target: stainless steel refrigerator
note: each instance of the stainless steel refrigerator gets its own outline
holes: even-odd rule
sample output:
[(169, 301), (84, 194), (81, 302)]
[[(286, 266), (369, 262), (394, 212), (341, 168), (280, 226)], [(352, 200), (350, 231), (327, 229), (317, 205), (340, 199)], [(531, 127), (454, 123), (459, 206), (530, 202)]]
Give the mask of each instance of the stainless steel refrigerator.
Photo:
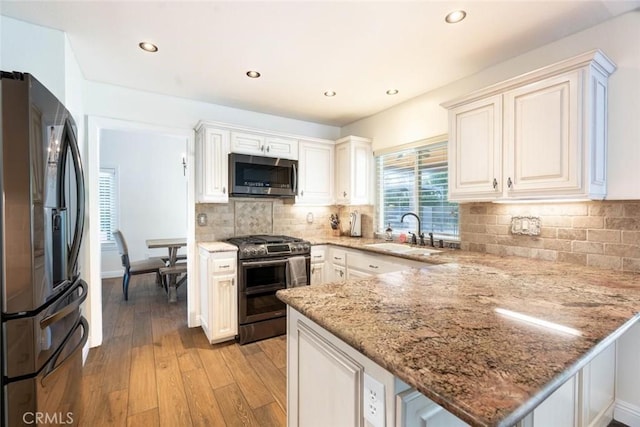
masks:
[(71, 425), (79, 423), (82, 351), (88, 337), (88, 324), (80, 312), (80, 305), (87, 297), (87, 283), (81, 279), (78, 262), (85, 212), (84, 182), (74, 120), (61, 102), (29, 73), (0, 72), (0, 159), (2, 168), (0, 172), (0, 236), (1, 297), (2, 387), (2, 425), (13, 426), (41, 424), (52, 425)]

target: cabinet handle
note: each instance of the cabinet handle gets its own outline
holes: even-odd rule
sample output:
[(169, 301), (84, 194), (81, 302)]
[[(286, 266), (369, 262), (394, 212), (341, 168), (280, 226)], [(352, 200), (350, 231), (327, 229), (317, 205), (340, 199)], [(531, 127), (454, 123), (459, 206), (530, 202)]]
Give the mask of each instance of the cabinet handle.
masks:
[(320, 258), (323, 256), (321, 255), (314, 255), (313, 258)]
[(301, 190), (301, 194), (299, 195), (304, 196), (304, 190)]
[(512, 185), (513, 183), (510, 177), (508, 177), (507, 184), (508, 188), (512, 188)]
[(343, 191), (343, 197), (346, 197), (347, 195), (346, 191)]
[(224, 265), (220, 266), (220, 268), (228, 268), (231, 266), (229, 265)]
[(342, 271), (340, 271), (340, 276), (343, 277), (344, 276), (344, 272)]
[(311, 270), (311, 274), (314, 274), (315, 272), (315, 267), (312, 267)]
[(495, 177), (493, 180), (493, 189), (496, 189), (498, 185), (497, 179)]
[(378, 269), (380, 267), (376, 265), (371, 265), (370, 263), (369, 267), (374, 269)]
[(343, 260), (341, 259), (343, 258), (339, 257), (334, 256), (333, 258), (336, 260)]
[(269, 152), (270, 150), (270, 146), (267, 146), (266, 151)]
[(223, 187), (222, 190), (222, 194), (226, 194), (226, 187)]

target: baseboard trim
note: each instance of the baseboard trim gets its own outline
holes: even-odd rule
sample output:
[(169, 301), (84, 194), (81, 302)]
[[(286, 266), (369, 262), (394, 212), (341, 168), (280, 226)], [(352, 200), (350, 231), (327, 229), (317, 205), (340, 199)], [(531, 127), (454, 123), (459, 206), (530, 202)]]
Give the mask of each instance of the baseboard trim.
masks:
[(640, 407), (621, 400), (616, 400), (614, 411), (614, 419), (631, 427), (640, 427)]
[(112, 271), (103, 271), (101, 274), (101, 278), (104, 279), (114, 278), (118, 277), (122, 277), (123, 273), (123, 271), (121, 270), (114, 270)]

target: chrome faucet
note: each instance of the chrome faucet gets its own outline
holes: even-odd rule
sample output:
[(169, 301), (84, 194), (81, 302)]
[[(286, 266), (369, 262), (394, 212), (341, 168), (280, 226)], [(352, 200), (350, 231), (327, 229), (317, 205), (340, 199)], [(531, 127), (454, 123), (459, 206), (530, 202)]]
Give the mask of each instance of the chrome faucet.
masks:
[[(402, 223), (404, 222), (404, 218), (409, 215), (415, 217), (417, 221), (417, 234), (420, 238), (420, 245), (424, 246), (425, 244), (424, 239), (424, 235), (421, 231), (421, 221), (419, 217), (419, 216), (412, 212), (411, 212), (403, 214), (400, 221)], [(416, 234), (412, 233), (409, 234), (412, 234), (411, 243), (413, 244), (417, 244)]]

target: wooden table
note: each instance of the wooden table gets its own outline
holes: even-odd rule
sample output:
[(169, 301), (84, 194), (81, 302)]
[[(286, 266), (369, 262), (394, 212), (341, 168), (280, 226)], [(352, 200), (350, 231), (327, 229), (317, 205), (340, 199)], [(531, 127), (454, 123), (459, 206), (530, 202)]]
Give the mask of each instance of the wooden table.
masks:
[(168, 248), (168, 257), (166, 273), (169, 279), (167, 284), (168, 300), (171, 303), (177, 301), (177, 288), (186, 278), (186, 273), (184, 278), (178, 283), (176, 278), (182, 273), (171, 272), (175, 269), (178, 257), (177, 255), (178, 249), (187, 245), (186, 238), (166, 238), (164, 239), (150, 239), (146, 240), (147, 247), (151, 249), (162, 248)]

